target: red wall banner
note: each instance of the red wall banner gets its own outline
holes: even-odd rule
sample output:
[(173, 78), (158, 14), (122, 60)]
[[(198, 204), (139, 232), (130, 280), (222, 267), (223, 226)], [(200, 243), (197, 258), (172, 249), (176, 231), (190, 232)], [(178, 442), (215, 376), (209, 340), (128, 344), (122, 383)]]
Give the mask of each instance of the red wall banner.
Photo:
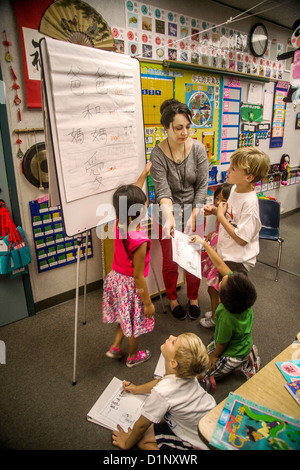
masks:
[(14, 7), (19, 31), (22, 54), (23, 62), (24, 76), (26, 96), (26, 100), (28, 108), (42, 108), (40, 73), (41, 69), (39, 48), (38, 43), (43, 36), (38, 31), (41, 19), (45, 11), (53, 1), (51, 0), (40, 0), (37, 2), (34, 0), (13, 0)]

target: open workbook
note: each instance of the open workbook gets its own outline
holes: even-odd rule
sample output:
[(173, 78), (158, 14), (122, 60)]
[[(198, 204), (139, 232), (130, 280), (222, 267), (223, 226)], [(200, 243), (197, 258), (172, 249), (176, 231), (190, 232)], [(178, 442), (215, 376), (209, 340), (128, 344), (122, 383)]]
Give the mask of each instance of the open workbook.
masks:
[(136, 395), (123, 391), (123, 383), (119, 378), (114, 377), (91, 409), (87, 415), (87, 419), (92, 422), (112, 430), (116, 430), (118, 423), (126, 432), (129, 427), (132, 428), (136, 420), (139, 418), (143, 404), (148, 394), (142, 395)]

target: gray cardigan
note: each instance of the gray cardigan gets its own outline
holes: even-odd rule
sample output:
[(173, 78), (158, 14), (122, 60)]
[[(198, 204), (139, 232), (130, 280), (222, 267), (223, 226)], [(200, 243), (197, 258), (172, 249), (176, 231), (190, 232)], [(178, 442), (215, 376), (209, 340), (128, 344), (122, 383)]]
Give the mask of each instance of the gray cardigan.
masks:
[(155, 191), (155, 203), (159, 203), (162, 198), (167, 198), (172, 200), (173, 204), (190, 204), (194, 207), (205, 204), (207, 193), (209, 171), (208, 160), (204, 145), (197, 140), (193, 140), (193, 144), (190, 152), (184, 161), (178, 165), (167, 157), (162, 151), (158, 145), (152, 150), (150, 159), (152, 163), (150, 172)]

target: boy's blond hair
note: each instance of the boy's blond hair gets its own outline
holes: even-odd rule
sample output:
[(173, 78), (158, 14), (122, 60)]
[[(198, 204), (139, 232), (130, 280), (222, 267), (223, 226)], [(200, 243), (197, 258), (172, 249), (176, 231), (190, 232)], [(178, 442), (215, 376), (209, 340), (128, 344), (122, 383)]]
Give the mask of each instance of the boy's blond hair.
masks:
[(253, 182), (257, 182), (264, 178), (268, 174), (270, 166), (270, 161), (269, 156), (258, 148), (252, 147), (243, 147), (236, 150), (232, 155), (230, 159), (231, 162), (234, 167), (241, 169), (245, 171), (246, 175), (253, 175)]
[(176, 375), (181, 378), (192, 378), (196, 376), (204, 374), (207, 371), (209, 363), (209, 359), (207, 351), (203, 343), (200, 338), (196, 335), (192, 333), (184, 333), (178, 336), (177, 340), (179, 339), (180, 341), (176, 350), (174, 359), (176, 360), (178, 365)]

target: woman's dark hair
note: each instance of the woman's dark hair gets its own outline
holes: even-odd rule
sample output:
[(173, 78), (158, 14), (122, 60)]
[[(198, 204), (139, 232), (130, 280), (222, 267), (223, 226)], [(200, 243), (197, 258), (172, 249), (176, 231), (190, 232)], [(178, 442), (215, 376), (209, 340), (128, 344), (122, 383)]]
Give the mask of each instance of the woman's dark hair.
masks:
[(256, 300), (257, 296), (256, 290), (253, 284), (250, 280), (245, 274), (236, 272), (230, 275), (229, 274), (226, 284), (220, 288), (220, 301), (230, 313), (241, 313), (253, 306)]
[(227, 200), (228, 200), (231, 190), (231, 189), (233, 185), (228, 183), (224, 183), (219, 186), (218, 185), (214, 193), (214, 198), (220, 194), (221, 192), (223, 193), (223, 197)]
[(113, 205), (116, 212), (116, 216), (120, 223), (129, 223), (130, 216), (133, 220), (140, 216), (141, 212), (145, 205), (147, 198), (143, 190), (134, 184), (129, 185), (123, 185), (118, 188), (115, 192), (113, 196)]
[(192, 115), (190, 110), (187, 105), (175, 99), (168, 99), (170, 100), (165, 100), (161, 105), (160, 109), (161, 117), (161, 123), (165, 128), (169, 128), (170, 125), (173, 121), (176, 114), (184, 114), (187, 118), (190, 123), (192, 122)]

